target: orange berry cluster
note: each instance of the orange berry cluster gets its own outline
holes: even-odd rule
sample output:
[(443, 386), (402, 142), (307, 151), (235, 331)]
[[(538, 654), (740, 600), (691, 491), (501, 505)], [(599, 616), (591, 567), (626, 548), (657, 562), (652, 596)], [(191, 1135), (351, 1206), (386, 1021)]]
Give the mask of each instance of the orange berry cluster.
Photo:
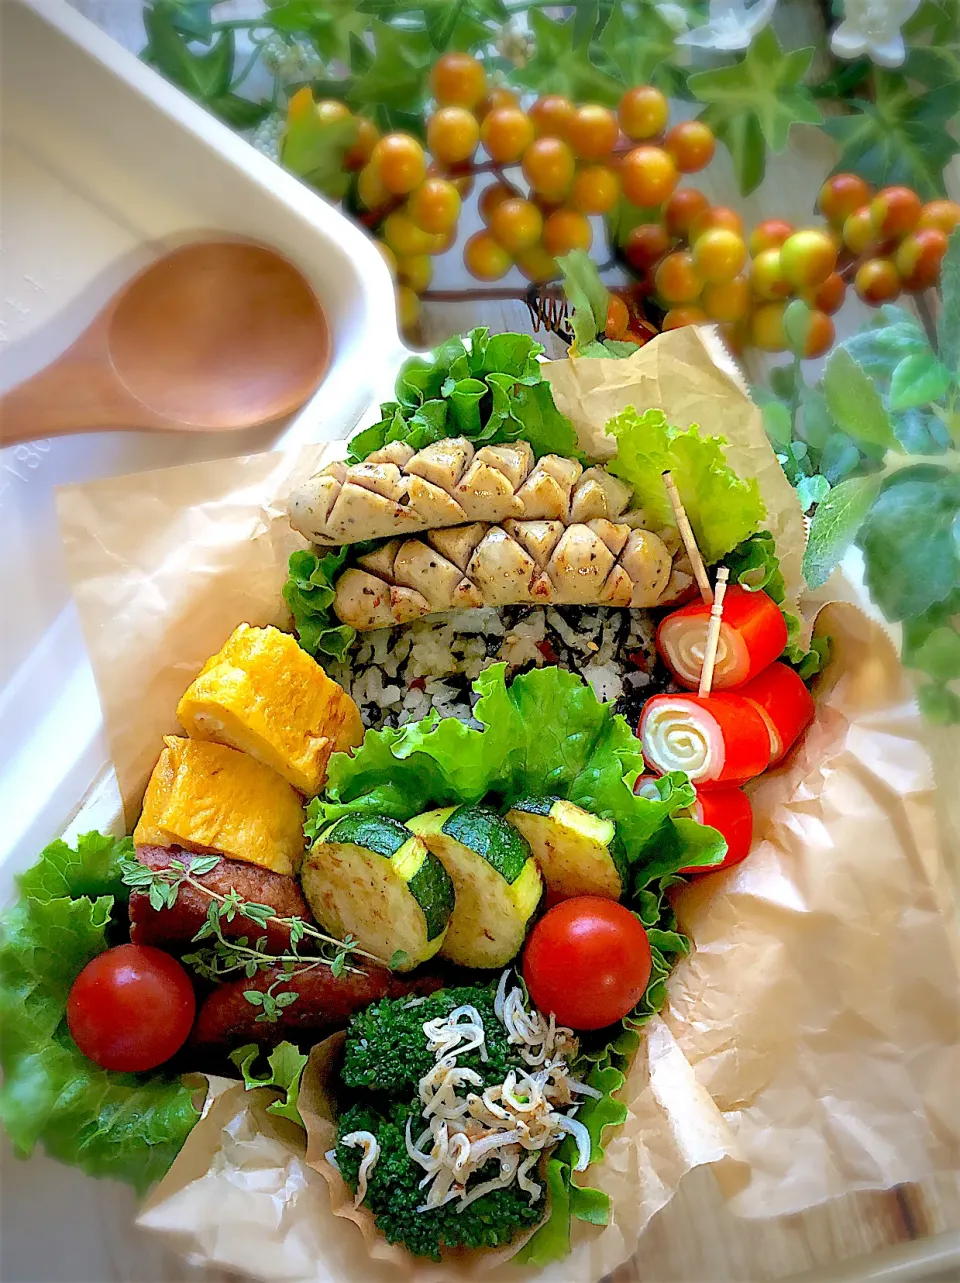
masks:
[[(607, 337), (632, 337), (646, 298), (664, 310), (663, 329), (706, 321), (720, 322), (735, 348), (750, 344), (771, 352), (788, 348), (783, 316), (791, 298), (803, 299), (810, 308), (802, 356), (821, 356), (835, 339), (832, 315), (842, 306), (850, 280), (860, 298), (873, 306), (936, 284), (950, 233), (960, 220), (960, 206), (944, 199), (925, 204), (907, 187), (889, 187), (875, 193), (855, 174), (838, 174), (824, 182), (817, 201), (827, 226), (798, 228), (780, 219), (766, 219), (747, 234), (736, 212), (714, 205), (696, 188), (679, 186), (682, 176), (702, 170), (714, 157), (715, 139), (707, 124), (696, 120), (669, 125), (668, 101), (658, 89), (643, 84), (625, 91), (615, 110), (553, 94), (540, 97), (526, 110), (511, 89), (489, 86), (482, 63), (465, 52), (440, 56), (429, 75), (435, 106), (426, 123), (426, 147), (410, 134), (395, 132), (381, 137), (371, 121), (357, 117), (357, 137), (344, 162), (355, 174), (355, 201), (397, 280), (401, 325), (409, 332), (418, 322), (421, 296), (433, 277), (431, 258), (454, 244), (462, 203), (479, 173), (493, 172), (494, 178), (480, 193), (478, 208), (485, 228), (469, 237), (463, 248), (464, 265), (478, 281), (497, 282), (515, 265), (528, 281), (539, 283), (559, 277), (556, 259), (576, 249), (590, 250), (594, 235), (592, 216), (610, 214), (624, 197), (643, 219), (624, 236), (619, 254), (639, 279), (624, 293), (633, 305), (622, 317), (615, 305)], [(314, 107), (322, 119), (339, 120), (351, 114), (341, 102), (325, 101)]]
[[(667, 131), (668, 103), (661, 91), (646, 85), (627, 90), (615, 111), (596, 104), (575, 104), (562, 95), (545, 95), (525, 110), (512, 90), (489, 87), (482, 64), (467, 53), (442, 55), (431, 71), (430, 87), (437, 106), (427, 120), (426, 149), (411, 135), (396, 133), (376, 140), (362, 159), (356, 194), (398, 279), (401, 320), (406, 329), (416, 321), (419, 294), (428, 287), (432, 273), (428, 256), (445, 251), (453, 241), (462, 197), (471, 189), (475, 172), (492, 170), (497, 177), (482, 191), (478, 207), (485, 227), (465, 241), (462, 258), (471, 276), (488, 283), (502, 279), (514, 265), (532, 283), (558, 278), (557, 258), (575, 249), (590, 250), (594, 233), (590, 217), (609, 213), (622, 195), (640, 206), (660, 205), (671, 195), (682, 173), (698, 171), (711, 160), (716, 145), (711, 131), (700, 122), (684, 122)], [(520, 172), (509, 180), (502, 171), (515, 168)]]
[(842, 254), (848, 268), (856, 261), (852, 273), (856, 291), (863, 301), (876, 305), (894, 300), (902, 290), (917, 292), (936, 285), (951, 231), (960, 223), (960, 205), (948, 200), (936, 200), (923, 205), (917, 193), (904, 186), (889, 186), (874, 194), (866, 183), (854, 174), (841, 174), (827, 180), (820, 192), (817, 207), (842, 239)]
[(765, 219), (746, 236), (740, 218), (728, 207), (711, 207), (705, 196), (693, 188), (677, 188), (661, 206), (657, 220), (636, 225), (626, 237), (624, 256), (640, 277), (640, 288), (666, 308), (662, 329), (710, 320), (723, 323), (736, 348), (750, 343), (769, 352), (788, 348), (783, 319), (790, 298), (802, 298), (810, 308), (802, 357), (822, 356), (836, 337), (831, 316), (841, 308), (850, 279), (859, 297), (873, 306), (893, 300), (902, 289), (918, 291), (936, 284), (950, 231), (960, 222), (960, 206), (950, 201), (923, 202), (906, 187), (888, 187), (874, 195), (861, 177), (840, 173), (824, 182), (817, 203), (829, 226), (799, 229), (782, 219)]

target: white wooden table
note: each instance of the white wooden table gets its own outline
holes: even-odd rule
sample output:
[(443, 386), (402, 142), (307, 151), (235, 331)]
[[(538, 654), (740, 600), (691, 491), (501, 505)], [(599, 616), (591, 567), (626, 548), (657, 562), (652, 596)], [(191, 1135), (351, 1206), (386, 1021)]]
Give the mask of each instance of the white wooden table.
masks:
[[(608, 1283), (743, 1283), (810, 1275), (812, 1281), (934, 1279), (960, 1279), (960, 1177), (943, 1177), (887, 1191), (850, 1196), (790, 1218), (760, 1222), (738, 1220), (728, 1212), (710, 1171), (700, 1169), (686, 1178), (674, 1200), (651, 1222), (637, 1256), (614, 1273)], [(127, 1187), (91, 1180), (40, 1155), (23, 1164), (14, 1161), (5, 1138), (0, 1156), (0, 1283), (225, 1283), (226, 1275), (192, 1270), (132, 1225), (137, 1201)], [(778, 215), (800, 222), (809, 217), (822, 176), (834, 165), (832, 145), (818, 130), (798, 128), (786, 155), (771, 158), (765, 183), (750, 199), (735, 203), (747, 222)], [(529, 317), (522, 302), (436, 306), (426, 319), (425, 338), (428, 344), (479, 323), (497, 330), (529, 328)], [(140, 0), (72, 0), (76, 7), (130, 48), (137, 50), (144, 44)], [(714, 200), (728, 199), (735, 188), (727, 159), (721, 154), (698, 184)], [(857, 328), (866, 311), (852, 299), (840, 315), (842, 333)], [(794, 16), (806, 39), (818, 37), (817, 20), (801, 9)], [(232, 0), (232, 9), (239, 14), (259, 11), (256, 0)], [(955, 160), (948, 180), (954, 197), (960, 195), (960, 164)]]

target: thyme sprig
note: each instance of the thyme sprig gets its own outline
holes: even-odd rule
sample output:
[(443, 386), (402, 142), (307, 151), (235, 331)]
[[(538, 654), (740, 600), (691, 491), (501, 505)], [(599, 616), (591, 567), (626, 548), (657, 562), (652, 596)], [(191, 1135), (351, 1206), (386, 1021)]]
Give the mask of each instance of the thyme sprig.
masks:
[[(244, 991), (244, 999), (259, 1009), (256, 1022), (277, 1022), (282, 1011), (300, 997), (296, 991), (275, 992), (279, 986), (286, 985), (320, 966), (329, 967), (333, 977), (359, 971), (347, 961), (355, 955), (384, 966), (382, 959), (358, 947), (352, 934), (340, 941), (298, 916), (279, 916), (271, 906), (244, 899), (234, 888), (222, 894), (198, 880), (217, 866), (221, 857), (192, 855), (185, 860), (175, 859), (166, 868), (154, 870), (129, 857), (121, 861), (123, 882), (129, 887), (147, 893), (151, 907), (157, 911), (175, 907), (182, 886), (190, 886), (209, 900), (206, 920), (192, 939), (195, 944), (208, 939), (211, 943), (182, 957), (201, 977), (218, 983), (241, 972), (249, 979), (278, 966), (283, 970), (265, 991), (253, 989)], [(237, 916), (245, 917), (264, 930), (271, 924), (288, 930), (291, 950), (277, 955), (269, 952), (266, 933), (251, 941), (248, 936), (225, 937), (222, 925), (231, 923)], [(312, 954), (300, 951), (303, 942), (315, 942)]]

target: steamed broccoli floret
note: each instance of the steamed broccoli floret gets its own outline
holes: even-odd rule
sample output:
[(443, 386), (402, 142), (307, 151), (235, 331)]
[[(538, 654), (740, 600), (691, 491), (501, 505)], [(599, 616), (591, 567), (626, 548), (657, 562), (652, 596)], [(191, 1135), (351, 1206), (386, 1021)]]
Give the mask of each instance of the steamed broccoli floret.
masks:
[(393, 1096), (406, 1096), (415, 1091), (420, 1080), (435, 1064), (434, 1054), (428, 1050), (423, 1030), (424, 1023), (448, 1014), (460, 1005), (473, 1005), (479, 1013), (484, 1024), (488, 1060), (484, 1062), (477, 1051), (458, 1057), (458, 1064), (473, 1069), (483, 1077), (486, 1086), (503, 1082), (509, 1069), (522, 1063), (508, 1043), (506, 1032), (494, 1012), (494, 992), (492, 988), (462, 987), (442, 990), (411, 1007), (409, 998), (384, 999), (352, 1017), (348, 1026), (342, 1078), (348, 1086), (386, 1092)]
[[(441, 1248), (495, 1248), (509, 1243), (520, 1230), (530, 1228), (541, 1220), (544, 1211), (543, 1194), (532, 1206), (528, 1196), (515, 1185), (488, 1193), (458, 1212), (456, 1202), (429, 1211), (417, 1212), (427, 1193), (417, 1187), (424, 1173), (406, 1154), (404, 1129), (408, 1114), (413, 1113), (413, 1135), (420, 1131), (419, 1105), (393, 1104), (385, 1116), (370, 1108), (355, 1105), (340, 1119), (340, 1136), (359, 1129), (373, 1132), (380, 1145), (380, 1155), (368, 1179), (368, 1187), (364, 1205), (374, 1214), (377, 1224), (389, 1242), (401, 1244), (416, 1255), (439, 1260)], [(355, 1190), (362, 1153), (361, 1149), (337, 1145), (336, 1159), (345, 1180)], [(475, 1184), (494, 1176), (497, 1166), (495, 1159), (472, 1179)]]

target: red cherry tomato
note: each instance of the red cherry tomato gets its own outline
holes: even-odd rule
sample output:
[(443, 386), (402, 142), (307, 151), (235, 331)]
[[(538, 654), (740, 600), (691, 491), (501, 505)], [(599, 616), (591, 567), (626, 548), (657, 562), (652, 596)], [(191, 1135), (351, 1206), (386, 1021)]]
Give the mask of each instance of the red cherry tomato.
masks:
[(553, 1013), (559, 1024), (582, 1030), (598, 1029), (614, 1023), (633, 1009), (645, 991), (651, 971), (651, 953), (647, 935), (639, 919), (616, 901), (593, 895), (570, 898), (549, 910), (533, 928), (523, 954), (523, 977), (533, 1001), (546, 1014)]
[(189, 1036), (195, 1013), (195, 997), (190, 978), (179, 962), (158, 948), (128, 944), (109, 949), (92, 960), (78, 975), (68, 995), (66, 1017), (69, 1031), (81, 1053), (105, 1069), (123, 1072), (140, 1072), (154, 1068), (172, 1057)]

